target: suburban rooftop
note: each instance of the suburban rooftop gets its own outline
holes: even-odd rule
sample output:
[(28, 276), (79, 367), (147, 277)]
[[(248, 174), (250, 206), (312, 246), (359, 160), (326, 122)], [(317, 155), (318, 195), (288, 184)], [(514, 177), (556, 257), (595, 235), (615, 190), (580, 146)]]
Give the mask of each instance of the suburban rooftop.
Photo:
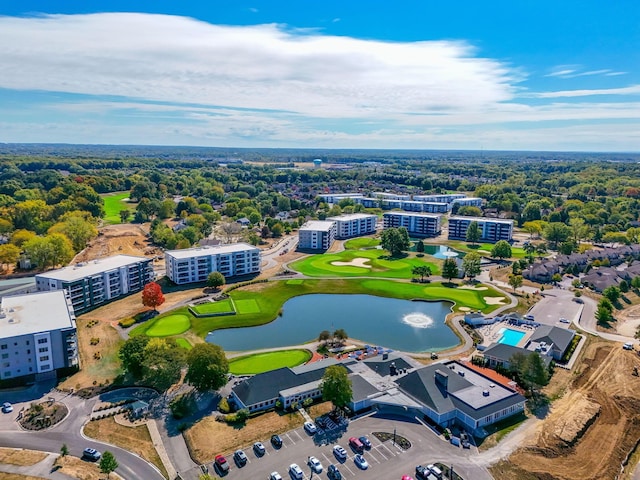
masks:
[(67, 328), (75, 328), (75, 316), (71, 316), (70, 307), (67, 302), (67, 298), (63, 290), (33, 293), (26, 295), (7, 296), (2, 298), (0, 314), (0, 339), (38, 333)]
[(88, 262), (84, 262), (72, 265), (55, 270), (38, 274), (36, 277), (53, 279), (63, 281), (72, 281), (79, 280), (83, 278), (99, 274), (131, 265), (147, 260), (151, 258), (126, 255), (116, 255)]
[(300, 227), (300, 231), (308, 230), (317, 231), (329, 231), (335, 222), (333, 221), (309, 221)]
[(258, 248), (246, 243), (237, 243), (233, 244), (223, 244), (212, 246), (206, 246), (194, 248), (177, 250), (166, 251), (165, 254), (177, 259), (180, 259), (196, 257), (201, 257), (213, 255), (233, 253), (251, 250), (259, 251)]

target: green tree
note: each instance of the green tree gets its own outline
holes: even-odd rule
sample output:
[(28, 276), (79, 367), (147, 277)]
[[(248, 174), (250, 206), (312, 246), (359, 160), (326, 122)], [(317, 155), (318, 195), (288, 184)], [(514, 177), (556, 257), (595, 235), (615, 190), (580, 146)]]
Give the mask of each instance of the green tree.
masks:
[(222, 348), (217, 345), (206, 343), (202, 343), (194, 346), (189, 352), (187, 356), (187, 364), (188, 368), (185, 380), (195, 387), (198, 391), (217, 390), (226, 384), (229, 370), (228, 361)]
[(627, 293), (629, 290), (629, 284), (625, 279), (621, 280), (618, 286), (619, 289), (621, 293)]
[(603, 290), (603, 296), (609, 300), (612, 304), (614, 304), (619, 300), (621, 293), (620, 289), (617, 287), (612, 285), (608, 287)]
[(600, 325), (606, 325), (613, 320), (613, 306), (607, 298), (603, 298), (598, 304), (595, 315), (595, 317)]
[(2, 269), (5, 270), (6, 265), (12, 264), (16, 264), (19, 258), (21, 250), (20, 248), (12, 244), (9, 243), (7, 244), (0, 245), (0, 265), (2, 265)]
[(179, 346), (174, 339), (152, 338), (147, 344), (144, 350), (144, 359), (142, 363), (142, 377), (145, 382), (161, 391), (165, 391), (180, 379), (181, 370), (185, 364), (185, 349)]
[(534, 254), (536, 250), (536, 246), (529, 242), (528, 242), (523, 245), (523, 249), (527, 255), (527, 256), (532, 257)]
[(523, 283), (523, 277), (520, 275), (510, 275), (508, 281), (509, 285), (514, 289), (514, 293), (517, 289), (517, 288), (521, 287)]
[(22, 247), (26, 243), (37, 236), (33, 231), (23, 229), (19, 229), (14, 231), (11, 236), (10, 242), (18, 247)]
[(321, 331), (318, 337), (318, 341), (321, 342), (326, 342), (331, 338), (331, 334), (328, 330), (324, 330), (322, 331)]
[(341, 329), (336, 329), (333, 333), (333, 337), (341, 342), (343, 342), (348, 339), (348, 335), (346, 331), (344, 329), (340, 328)]
[(557, 250), (559, 244), (567, 240), (571, 234), (571, 230), (564, 223), (558, 222), (552, 222), (548, 223), (544, 230), (543, 235), (546, 240), (550, 242), (552, 250)]
[(107, 474), (107, 478), (109, 478), (110, 474), (117, 469), (119, 465), (114, 455), (109, 451), (105, 451), (102, 455), (99, 463), (99, 467), (101, 472)]
[(172, 200), (168, 199), (161, 202), (160, 207), (158, 212), (158, 216), (163, 219), (167, 219), (173, 217), (175, 213), (175, 209), (176, 203)]
[(24, 251), (33, 263), (43, 270), (58, 265), (68, 263), (73, 257), (73, 248), (69, 239), (62, 234), (55, 233), (44, 237), (35, 237), (28, 241), (23, 245)]
[(65, 443), (64, 442), (60, 450), (60, 452), (61, 456), (64, 457), (68, 455), (69, 454), (69, 450), (67, 444)]
[(335, 409), (343, 409), (351, 402), (353, 394), (351, 382), (349, 378), (347, 369), (341, 365), (333, 365), (326, 368), (321, 381), (320, 388), (323, 400), (327, 401), (331, 401)]
[(123, 368), (130, 373), (136, 378), (142, 377), (144, 358), (145, 360), (145, 349), (151, 338), (144, 335), (131, 337), (125, 341), (119, 351), (119, 357), (122, 363)]
[(454, 278), (457, 278), (459, 275), (459, 271), (457, 263), (455, 259), (451, 258), (444, 259), (442, 270), (442, 276), (450, 281)]
[(59, 233), (63, 234), (71, 241), (74, 251), (78, 252), (85, 248), (88, 242), (97, 236), (98, 231), (95, 225), (95, 219), (89, 215), (86, 219), (80, 212), (72, 212), (73, 214), (67, 214), (65, 220), (52, 226), (48, 231), (49, 234), (55, 233)]
[(127, 209), (121, 209), (119, 212), (120, 219), (121, 223), (127, 223), (129, 220), (131, 216), (131, 211)]
[(467, 229), (466, 234), (466, 241), (474, 244), (478, 243), (481, 237), (481, 231), (478, 222), (475, 221), (470, 223)]
[(633, 277), (631, 281), (631, 286), (635, 289), (640, 289), (640, 276), (635, 276), (637, 277)]
[(381, 235), (381, 245), (385, 250), (389, 251), (392, 256), (397, 256), (410, 248), (410, 242), (407, 230), (403, 227), (398, 228), (388, 228), (384, 230)]
[(423, 282), (425, 277), (429, 277), (432, 273), (431, 268), (427, 265), (417, 265), (412, 267), (412, 275), (414, 276), (418, 276), (420, 277), (420, 281)]
[(424, 243), (422, 240), (418, 240), (416, 243), (416, 252), (419, 253), (424, 253), (425, 250)]
[(471, 280), (481, 273), (481, 256), (475, 252), (471, 252), (466, 254), (462, 261), (462, 268), (466, 276)]
[(557, 273), (553, 274), (551, 279), (554, 284), (556, 284), (562, 281), (562, 276), (560, 273)]
[(494, 258), (501, 258), (499, 259), (510, 258), (512, 255), (512, 251), (511, 246), (508, 241), (503, 240), (499, 240), (493, 247), (491, 251), (491, 256)]
[(219, 272), (215, 271), (209, 274), (207, 278), (207, 282), (206, 283), (207, 287), (218, 289), (225, 285), (226, 281), (225, 276)]

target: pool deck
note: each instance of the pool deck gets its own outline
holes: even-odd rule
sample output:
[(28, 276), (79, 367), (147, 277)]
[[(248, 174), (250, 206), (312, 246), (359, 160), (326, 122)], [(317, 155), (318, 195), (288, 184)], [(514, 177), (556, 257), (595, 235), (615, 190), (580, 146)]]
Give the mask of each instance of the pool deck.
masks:
[(478, 328), (477, 331), (483, 338), (481, 345), (487, 347), (494, 343), (497, 343), (500, 339), (502, 335), (499, 331), (503, 328), (509, 328), (509, 329), (525, 333), (525, 334), (522, 338), (515, 346), (519, 347), (523, 347), (527, 342), (535, 330), (535, 327), (524, 325), (517, 326), (506, 321), (500, 321), (502, 322), (497, 322), (491, 325), (486, 325)]

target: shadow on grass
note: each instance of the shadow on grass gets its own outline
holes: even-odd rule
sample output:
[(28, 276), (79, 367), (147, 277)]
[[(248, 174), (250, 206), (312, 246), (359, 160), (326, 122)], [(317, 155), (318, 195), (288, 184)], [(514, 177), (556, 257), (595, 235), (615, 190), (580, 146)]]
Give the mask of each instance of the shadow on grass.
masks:
[(401, 252), (401, 253), (389, 255), (383, 255), (377, 258), (390, 261), (401, 260), (405, 259), (408, 257), (408, 253), (404, 252)]
[(527, 420), (527, 416), (523, 412), (503, 420), (484, 427), (484, 428), (488, 433), (487, 437), (481, 438), (474, 438), (476, 446), (480, 447), (490, 436), (495, 435), (497, 443), (505, 436), (514, 430), (525, 421)]

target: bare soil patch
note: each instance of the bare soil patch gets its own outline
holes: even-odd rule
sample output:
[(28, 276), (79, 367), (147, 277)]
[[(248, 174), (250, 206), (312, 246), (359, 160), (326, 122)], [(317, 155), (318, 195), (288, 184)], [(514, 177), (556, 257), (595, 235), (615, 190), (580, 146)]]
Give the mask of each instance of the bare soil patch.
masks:
[(48, 454), (41, 452), (28, 450), (5, 448), (0, 448), (0, 463), (1, 463), (19, 466), (29, 466), (37, 464), (46, 458)]
[(116, 422), (112, 416), (106, 419), (90, 421), (84, 428), (84, 434), (89, 437), (111, 443), (136, 454), (155, 465), (167, 479), (168, 475), (155, 448), (146, 424), (131, 427), (122, 425)]
[(640, 433), (640, 400), (637, 395), (640, 388), (640, 378), (632, 375), (634, 366), (640, 368), (640, 356), (620, 348), (614, 344), (600, 340), (593, 340), (586, 348), (582, 358), (577, 363), (570, 381), (562, 397), (553, 403), (550, 413), (540, 428), (525, 441), (523, 446), (511, 455), (507, 461), (495, 465), (491, 470), (495, 478), (509, 480), (534, 478), (539, 479), (549, 479), (582, 480), (614, 477), (625, 457), (635, 449)]
[(33, 403), (23, 414), (19, 421), (20, 425), (25, 429), (30, 430), (42, 430), (54, 426), (65, 418), (68, 413), (68, 409), (64, 404), (55, 402), (44, 402), (40, 403)]
[(119, 254), (139, 256), (152, 256), (161, 255), (161, 250), (157, 247), (151, 244), (148, 237), (148, 232), (149, 224), (120, 224), (107, 226), (100, 228), (98, 235), (95, 239), (90, 242), (88, 246), (75, 257), (73, 263), (83, 262)]
[[(76, 457), (68, 456), (62, 457), (58, 457), (55, 464), (57, 468), (56, 471), (77, 479), (80, 480), (104, 480), (107, 476), (103, 473), (101, 473), (97, 462), (95, 463), (86, 461)], [(108, 478), (116, 480), (123, 478), (113, 471)]]
[(27, 476), (15, 473), (12, 473), (0, 472), (2, 480), (47, 480), (42, 477)]

